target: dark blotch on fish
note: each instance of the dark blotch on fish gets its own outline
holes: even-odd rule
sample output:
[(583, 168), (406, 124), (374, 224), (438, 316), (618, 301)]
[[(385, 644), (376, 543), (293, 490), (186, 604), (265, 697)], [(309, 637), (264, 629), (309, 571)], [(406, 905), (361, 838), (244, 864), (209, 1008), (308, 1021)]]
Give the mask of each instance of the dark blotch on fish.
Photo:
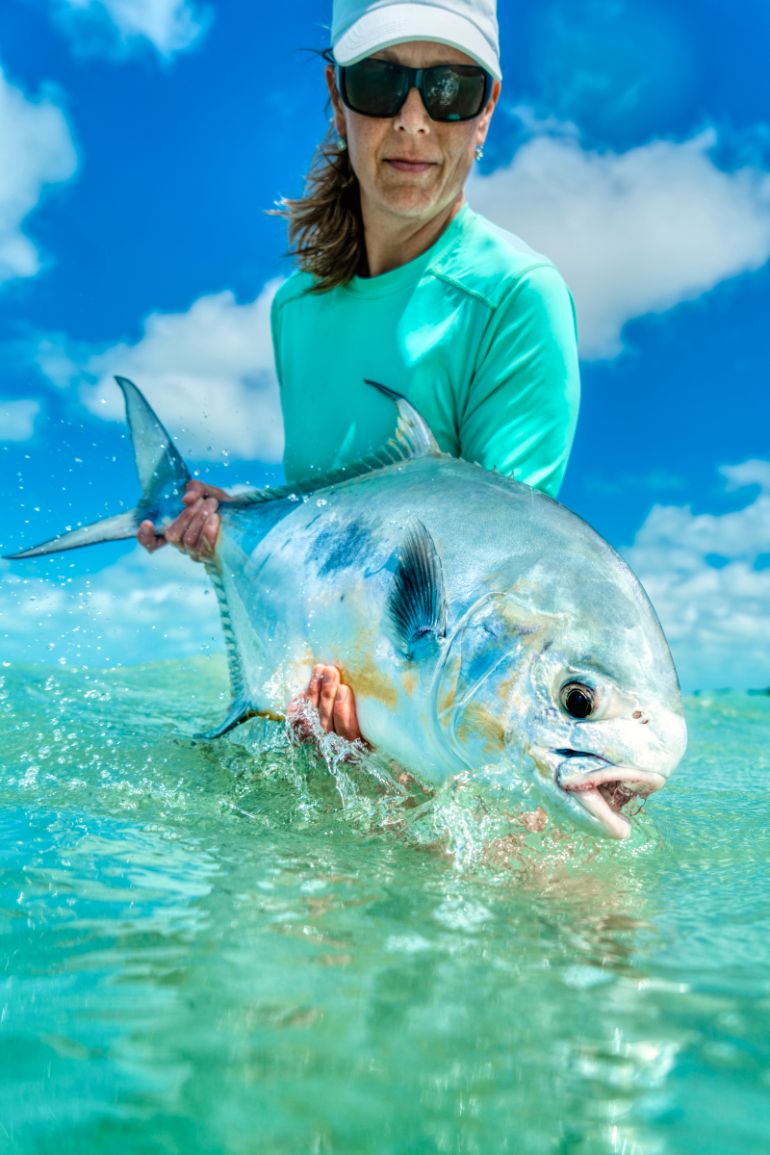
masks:
[(320, 533), (315, 542), (309, 559), (316, 563), (319, 575), (324, 575), (356, 565), (363, 565), (363, 561), (372, 553), (372, 534), (362, 521), (356, 521), (346, 526), (334, 525)]

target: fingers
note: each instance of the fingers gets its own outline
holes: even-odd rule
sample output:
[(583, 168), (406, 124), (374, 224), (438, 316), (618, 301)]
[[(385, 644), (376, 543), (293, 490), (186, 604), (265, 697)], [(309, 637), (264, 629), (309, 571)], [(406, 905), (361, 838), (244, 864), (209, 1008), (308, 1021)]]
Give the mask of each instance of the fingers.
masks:
[(351, 688), (343, 683), (340, 671), (333, 665), (317, 664), (313, 669), (305, 698), (318, 712), (320, 724), (324, 732), (334, 732), (349, 741), (354, 741), (362, 737), (358, 722), (354, 696)]
[(140, 544), (150, 553), (154, 552), (166, 544), (165, 537), (157, 535), (154, 524), (150, 520), (145, 520), (140, 525), (137, 534), (137, 538)]
[(166, 540), (196, 560), (200, 560), (213, 556), (220, 527), (220, 518), (216, 512), (219, 503), (216, 498), (197, 496), (164, 532)]
[(352, 690), (346, 684), (340, 684), (336, 696), (333, 709), (333, 722), (335, 733), (351, 742), (362, 738), (358, 722), (354, 696)]
[(219, 531), (220, 518), (216, 512), (219, 503), (213, 498), (201, 499), (197, 505), (188, 508), (191, 515), (189, 523), (182, 536), (180, 546), (191, 556), (197, 560), (212, 556)]
[(204, 484), (197, 480), (190, 480), (187, 485), (185, 492), (182, 498), (183, 503), (188, 506), (207, 496), (206, 488)]
[[(319, 736), (319, 727), (324, 732), (330, 732), (333, 728), (334, 683), (339, 684), (340, 675), (336, 667), (319, 664), (313, 667), (307, 690), (302, 694), (291, 700), (287, 706), (286, 715), (290, 728), (299, 741), (311, 741)], [(311, 715), (314, 710), (317, 720)]]
[(324, 672), (328, 668), (323, 665), (317, 665), (313, 667), (308, 688), (304, 696), (309, 703), (318, 711), (320, 699), (320, 693)]
[(151, 553), (168, 542), (198, 562), (214, 555), (220, 527), (220, 520), (217, 511), (220, 502), (230, 500), (229, 495), (223, 490), (192, 479), (188, 484), (182, 499), (185, 509), (166, 529), (163, 535), (158, 534), (152, 522), (147, 520), (140, 525), (137, 535), (140, 544)]
[(183, 503), (188, 506), (195, 503), (198, 499), (207, 498), (213, 498), (217, 503), (225, 501), (231, 500), (231, 495), (221, 488), (204, 483), (194, 479), (192, 479), (188, 482), (186, 490), (182, 498)]
[(324, 732), (331, 732), (334, 728), (334, 705), (341, 682), (339, 670), (333, 666), (324, 666), (320, 682), (318, 708), (320, 722)]
[(312, 722), (307, 712), (308, 700), (305, 695), (300, 695), (290, 700), (286, 709), (286, 720), (290, 731), (297, 742), (310, 742), (314, 738)]

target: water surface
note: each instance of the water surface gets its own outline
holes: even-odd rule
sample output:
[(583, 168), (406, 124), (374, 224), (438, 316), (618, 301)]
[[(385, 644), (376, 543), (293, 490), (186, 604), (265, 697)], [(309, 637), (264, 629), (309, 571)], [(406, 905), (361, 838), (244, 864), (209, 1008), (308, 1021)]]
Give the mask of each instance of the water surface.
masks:
[(770, 1151), (770, 916), (767, 782), (770, 697), (724, 694), (689, 698), (690, 751), (676, 776), (639, 818), (630, 844), (608, 843), (517, 818), (461, 781), (433, 801), (374, 766), (369, 770), (288, 746), (282, 730), (256, 721), (220, 743), (198, 743), (194, 732), (224, 716), (226, 682), (223, 662), (208, 658), (100, 673), (25, 666), (3, 667), (0, 874), (0, 1151), (12, 1153), (175, 1153), (217, 1155), (582, 1153), (748, 1155)]

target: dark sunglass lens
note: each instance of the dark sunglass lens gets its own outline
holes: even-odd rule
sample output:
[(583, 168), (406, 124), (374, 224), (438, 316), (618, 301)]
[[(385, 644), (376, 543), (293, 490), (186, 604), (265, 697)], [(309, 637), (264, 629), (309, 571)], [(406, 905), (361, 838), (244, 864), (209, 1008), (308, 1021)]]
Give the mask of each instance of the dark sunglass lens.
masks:
[(481, 69), (462, 66), (432, 68), (426, 71), (423, 86), (425, 104), (429, 115), (436, 120), (453, 121), (470, 119), (478, 115), (483, 108), (487, 85), (485, 73)]
[(349, 66), (343, 69), (343, 98), (351, 109), (366, 115), (387, 117), (395, 115), (403, 101), (405, 93), (405, 77), (402, 69), (396, 64), (386, 61), (369, 58)]

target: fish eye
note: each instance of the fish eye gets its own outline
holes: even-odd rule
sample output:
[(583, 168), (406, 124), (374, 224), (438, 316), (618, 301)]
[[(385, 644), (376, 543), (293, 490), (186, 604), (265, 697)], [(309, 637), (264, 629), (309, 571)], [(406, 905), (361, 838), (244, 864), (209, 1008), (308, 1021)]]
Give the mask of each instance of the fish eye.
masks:
[(588, 718), (595, 710), (595, 693), (593, 689), (584, 683), (572, 681), (562, 686), (560, 693), (561, 704), (565, 711), (571, 716), (578, 719)]

